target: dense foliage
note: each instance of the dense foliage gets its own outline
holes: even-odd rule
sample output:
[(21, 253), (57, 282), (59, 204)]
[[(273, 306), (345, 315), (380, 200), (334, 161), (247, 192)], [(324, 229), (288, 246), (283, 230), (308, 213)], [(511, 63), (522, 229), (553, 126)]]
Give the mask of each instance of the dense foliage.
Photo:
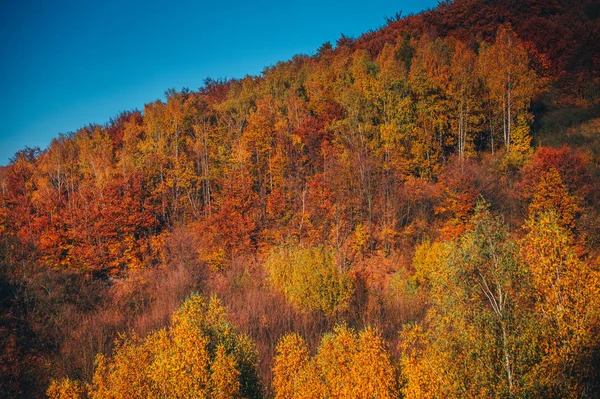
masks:
[(94, 125), (55, 138), (46, 150), (24, 148), (0, 172), (0, 395), (10, 397), (221, 397), (382, 397), (594, 397), (600, 389), (600, 291), (600, 174), (599, 8), (594, 2), (492, 2), (456, 0), (415, 16), (389, 19), (387, 26), (354, 40), (343, 36), (334, 46), (326, 42), (314, 56), (300, 56), (265, 69), (261, 76), (225, 81), (207, 80), (199, 90), (166, 91), (165, 99), (147, 104), (143, 111), (126, 112), (102, 126)]
[[(135, 337), (122, 340), (117, 344), (112, 359), (108, 360), (100, 353), (95, 360), (96, 368), (91, 385), (87, 387), (90, 398), (107, 398), (112, 397), (135, 398), (191, 397), (198, 398), (219, 398), (256, 397), (258, 393), (255, 371), (256, 356), (254, 348), (248, 337), (234, 333), (224, 317), (224, 310), (214, 297), (208, 303), (201, 297), (193, 294), (174, 315), (168, 330), (163, 329), (153, 332), (141, 341)], [(84, 391), (79, 382), (64, 380), (52, 382), (47, 395), (51, 398), (67, 398), (70, 391)]]
[(343, 309), (347, 308), (353, 292), (352, 280), (342, 272), (335, 263), (333, 251), (322, 248), (308, 248), (283, 247), (274, 248), (265, 260), (264, 267), (269, 276), (269, 280), (274, 288), (282, 292), (292, 304), (301, 310), (321, 310), (327, 315), (332, 315)]

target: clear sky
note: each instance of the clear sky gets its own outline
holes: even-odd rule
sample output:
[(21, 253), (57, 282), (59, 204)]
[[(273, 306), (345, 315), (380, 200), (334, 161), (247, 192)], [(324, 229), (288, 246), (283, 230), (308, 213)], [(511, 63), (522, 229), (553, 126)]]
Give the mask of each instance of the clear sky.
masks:
[(90, 123), (103, 124), (123, 110), (142, 109), (145, 103), (161, 98), (166, 89), (199, 88), (205, 78), (234, 78), (258, 74), (267, 66), (289, 59), (295, 54), (313, 54), (322, 43), (330, 40), (333, 44), (343, 34), (354, 37), (383, 25), (386, 17), (402, 11), (404, 15), (435, 6), (438, 0), (412, 1), (360, 0), (330, 1), (298, 0), (262, 1), (214, 1), (38, 0), (0, 0), (0, 165), (8, 164), (8, 159), (25, 146), (46, 148), (50, 141), (60, 133), (74, 131)]

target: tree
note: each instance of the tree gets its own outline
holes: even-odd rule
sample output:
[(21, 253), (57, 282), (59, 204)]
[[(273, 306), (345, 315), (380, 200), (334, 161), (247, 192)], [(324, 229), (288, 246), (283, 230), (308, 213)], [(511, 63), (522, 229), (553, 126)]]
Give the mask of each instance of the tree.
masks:
[(273, 388), (276, 399), (287, 399), (294, 398), (295, 394), (300, 392), (302, 388), (301, 384), (300, 375), (304, 369), (308, 366), (309, 360), (309, 355), (307, 346), (304, 340), (298, 334), (290, 333), (282, 337), (277, 345), (273, 368)]
[(210, 367), (210, 397), (217, 399), (235, 399), (240, 397), (240, 392), (241, 388), (239, 378), (240, 372), (237, 368), (237, 364), (233, 354), (227, 354), (224, 345), (219, 345), (216, 350), (215, 357)]
[(519, 257), (517, 245), (508, 237), (506, 228), (500, 220), (493, 218), (484, 205), (479, 204), (471, 221), (472, 227), (465, 232), (453, 246), (443, 268), (428, 272), (431, 306), (427, 314), (424, 326), (408, 326), (403, 330), (401, 345), (403, 355), (401, 363), (406, 382), (402, 390), (406, 398), (421, 397), (510, 397), (519, 396), (526, 381), (523, 372), (528, 364), (523, 360), (529, 349), (523, 332), (528, 320), (527, 307), (528, 279)]
[(448, 102), (445, 96), (448, 87), (450, 75), (449, 70), (449, 53), (447, 44), (441, 39), (434, 39), (427, 35), (423, 35), (419, 42), (412, 60), (409, 81), (412, 94), (415, 100), (415, 117), (411, 139), (411, 172), (418, 176), (430, 179), (437, 175), (446, 148), (450, 145), (452, 137), (448, 135)]
[(102, 190), (111, 178), (113, 165), (113, 149), (112, 142), (106, 131), (99, 126), (94, 126), (89, 128), (85, 128), (79, 131), (75, 136), (75, 143), (79, 150), (78, 160), (79, 162), (79, 170), (82, 176), (81, 182), (96, 189), (99, 194), (99, 199), (102, 199)]
[(54, 380), (48, 388), (46, 394), (49, 399), (77, 399), (84, 398), (86, 394), (86, 389), (84, 385), (77, 381), (73, 381), (68, 379), (64, 379), (59, 381)]
[(452, 128), (456, 133), (457, 150), (459, 159), (461, 162), (473, 152), (473, 134), (476, 130), (480, 121), (478, 113), (481, 108), (480, 100), (481, 94), (479, 88), (479, 84), (476, 78), (476, 66), (477, 58), (475, 53), (471, 50), (461, 41), (457, 41), (454, 50), (450, 64), (450, 73), (451, 77), (447, 95), (450, 100), (451, 124)]
[(588, 387), (586, 377), (590, 375), (591, 359), (597, 337), (596, 328), (600, 311), (598, 300), (600, 287), (599, 273), (582, 262), (574, 255), (570, 234), (562, 229), (555, 214), (546, 212), (531, 217), (526, 225), (527, 235), (517, 242), (510, 238), (504, 225), (479, 204), (471, 222), (472, 226), (455, 242), (447, 247), (445, 262), (426, 254), (438, 248), (421, 247), (415, 256), (418, 281), (430, 286), (430, 306), (423, 324), (408, 326), (403, 329), (400, 347), (402, 354), (401, 364), (405, 381), (402, 390), (406, 398), (463, 397), (511, 397), (518, 398), (541, 397), (581, 397)]
[(560, 215), (553, 211), (547, 211), (542, 213), (532, 214), (526, 224), (527, 233), (521, 244), (521, 253), (531, 272), (535, 298), (533, 310), (537, 316), (535, 328), (534, 343), (538, 350), (536, 362), (531, 371), (531, 381), (535, 381), (540, 396), (551, 397), (581, 397), (585, 389), (585, 381), (590, 372), (591, 362), (590, 356), (598, 338), (596, 327), (600, 316), (600, 275), (597, 270), (587, 265), (577, 258), (573, 251), (572, 237), (566, 229)]
[(296, 334), (285, 335), (279, 342), (275, 361), (273, 386), (276, 398), (296, 399), (301, 398), (335, 398), (339, 399), (360, 398), (379, 398), (386, 399), (399, 397), (396, 385), (397, 374), (383, 340), (377, 330), (368, 327), (359, 333), (343, 325), (335, 327), (333, 332), (324, 335), (315, 356), (309, 359), (305, 342)]
[[(123, 337), (118, 341), (112, 357), (98, 355), (93, 380), (88, 393), (92, 399), (111, 398), (179, 398), (184, 397), (207, 398), (234, 398), (238, 397), (255, 398), (259, 395), (255, 377), (255, 355), (252, 343), (244, 337), (233, 332), (231, 326), (225, 319), (225, 313), (219, 301), (214, 297), (208, 302), (198, 295), (191, 295), (172, 317), (170, 328), (153, 332), (144, 339)], [(79, 381), (52, 382), (48, 392), (58, 398), (66, 397), (64, 392), (82, 395)]]
[(495, 109), (494, 114), (501, 115), (504, 144), (507, 154), (511, 149), (511, 145), (519, 143), (526, 148), (515, 148), (516, 151), (525, 151), (529, 149), (527, 131), (514, 129), (515, 125), (523, 130), (523, 123), (529, 119), (528, 115), (530, 103), (538, 90), (535, 72), (529, 68), (529, 59), (526, 49), (509, 25), (501, 25), (498, 29), (494, 44), (490, 46), (482, 46), (479, 59), (479, 69), (492, 104)]
[(581, 200), (570, 194), (560, 175), (556, 169), (552, 168), (542, 175), (536, 186), (532, 200), (529, 206), (529, 213), (531, 218), (539, 217), (543, 212), (554, 211), (558, 222), (563, 229), (572, 230), (575, 226), (575, 218), (579, 210), (579, 204)]
[(446, 220), (441, 229), (442, 234), (444, 238), (449, 239), (458, 237), (465, 229), (470, 221), (474, 209), (477, 201), (477, 197), (481, 195), (478, 186), (475, 175), (470, 167), (471, 163), (466, 164), (460, 160), (457, 162), (447, 164), (440, 174), (437, 185), (439, 194), (438, 194), (440, 202), (434, 209), (436, 214), (444, 216)]
[(265, 261), (264, 266), (268, 274), (268, 278), (271, 285), (280, 292), (297, 308), (302, 311), (322, 311), (326, 316), (331, 316), (347, 308), (354, 290), (352, 280), (336, 266), (333, 250), (323, 247), (304, 248), (296, 246), (284, 245), (272, 249)]

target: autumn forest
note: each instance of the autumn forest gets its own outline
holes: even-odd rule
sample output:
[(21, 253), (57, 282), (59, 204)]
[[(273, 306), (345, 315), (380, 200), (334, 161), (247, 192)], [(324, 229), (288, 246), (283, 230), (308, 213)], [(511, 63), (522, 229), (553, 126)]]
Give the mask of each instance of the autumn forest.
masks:
[(103, 125), (90, 125), (72, 133), (58, 135), (46, 149), (24, 148), (0, 169), (0, 397), (114, 398), (599, 398), (600, 386), (600, 6), (594, 0), (454, 0), (416, 15), (390, 17), (384, 27), (355, 38), (343, 36), (334, 44), (325, 43), (312, 55), (298, 55), (244, 79), (207, 80), (199, 90), (167, 90), (164, 99), (146, 104), (143, 110), (122, 113)]

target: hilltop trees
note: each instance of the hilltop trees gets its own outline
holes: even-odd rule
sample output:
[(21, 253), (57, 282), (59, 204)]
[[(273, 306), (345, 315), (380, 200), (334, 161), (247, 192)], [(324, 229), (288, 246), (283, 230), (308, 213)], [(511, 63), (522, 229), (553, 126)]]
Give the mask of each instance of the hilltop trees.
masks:
[(477, 70), (477, 55), (463, 43), (459, 41), (455, 44), (454, 53), (450, 62), (450, 71), (451, 79), (448, 86), (448, 97), (454, 99), (451, 114), (451, 120), (450, 124), (453, 130), (456, 134), (456, 143), (458, 158), (462, 161), (467, 157), (473, 154), (474, 150), (474, 140), (473, 133), (481, 128), (482, 116), (482, 103), (480, 99), (482, 95), (481, 84), (477, 79), (476, 68)]
[[(397, 195), (410, 177), (436, 182), (449, 159), (456, 155), (461, 163), (487, 147), (493, 150), (495, 133), (501, 128), (506, 149), (526, 156), (529, 146), (530, 103), (536, 93), (536, 80), (525, 47), (508, 25), (499, 27), (494, 43), (467, 44), (459, 40), (422, 34), (418, 37), (402, 36), (376, 54), (347, 46), (316, 58), (300, 57), (267, 70), (263, 77), (220, 83), (210, 82), (198, 92), (169, 90), (165, 100), (147, 104), (143, 113), (125, 114), (107, 126), (91, 126), (52, 142), (47, 151), (26, 161), (20, 159), (8, 166), (8, 176), (26, 173), (18, 183), (5, 182), (8, 207), (30, 207), (9, 213), (11, 225), (35, 242), (46, 265), (92, 270), (96, 273), (118, 274), (141, 265), (161, 250), (161, 234), (177, 225), (195, 225), (202, 234), (198, 257), (220, 269), (226, 260), (294, 236), (305, 243), (330, 245), (350, 259), (353, 236), (362, 228), (369, 233), (362, 251), (382, 245), (390, 248), (389, 236), (402, 228), (403, 211)], [(9, 197), (21, 195), (28, 197), (18, 204)], [(117, 221), (121, 228), (111, 227)]]
[(529, 66), (530, 62), (526, 50), (510, 26), (501, 25), (498, 29), (494, 44), (490, 46), (484, 46), (480, 54), (480, 71), (489, 95), (492, 118), (501, 120), (502, 135), (506, 152), (511, 151), (511, 144), (515, 151), (522, 152), (528, 149), (529, 145), (527, 121), (530, 117), (528, 109), (537, 89), (535, 72)]

